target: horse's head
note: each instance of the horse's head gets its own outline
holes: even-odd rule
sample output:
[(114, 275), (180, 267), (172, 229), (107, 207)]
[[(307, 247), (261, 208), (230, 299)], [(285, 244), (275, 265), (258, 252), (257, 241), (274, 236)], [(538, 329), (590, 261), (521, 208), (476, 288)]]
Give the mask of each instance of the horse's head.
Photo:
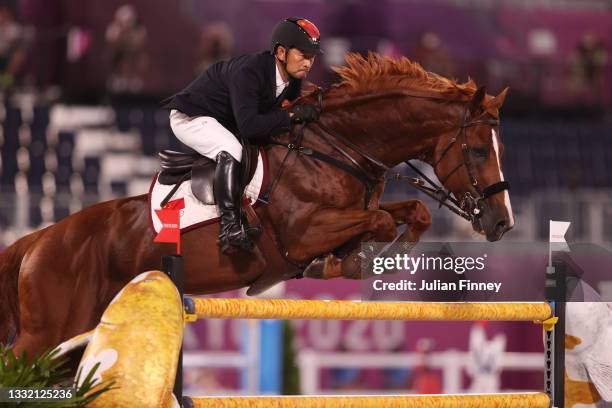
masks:
[(462, 121), (450, 131), (439, 137), (434, 153), (434, 169), (437, 176), (445, 187), (452, 192), (459, 202), (461, 207), (471, 218), (472, 226), (475, 231), (484, 234), (489, 241), (497, 241), (515, 225), (508, 192), (509, 185), (504, 179), (501, 164), (504, 148), (499, 133), (499, 111), (507, 92), (507, 88), (495, 97), (487, 96), (484, 87), (481, 87), (464, 107)]

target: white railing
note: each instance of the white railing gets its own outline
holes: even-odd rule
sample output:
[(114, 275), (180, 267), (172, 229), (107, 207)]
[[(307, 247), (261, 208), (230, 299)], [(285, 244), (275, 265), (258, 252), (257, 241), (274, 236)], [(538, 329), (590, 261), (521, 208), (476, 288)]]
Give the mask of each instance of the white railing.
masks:
[[(298, 356), (298, 363), (300, 370), (301, 391), (303, 395), (331, 394), (330, 390), (321, 389), (319, 382), (320, 370), (324, 368), (354, 368), (358, 369), (379, 368), (408, 368), (416, 366), (423, 362), (423, 355), (418, 353), (357, 353), (349, 352), (325, 353), (309, 350), (303, 350)], [(427, 357), (428, 367), (442, 370), (442, 390), (444, 394), (465, 392), (462, 386), (462, 372), (468, 365), (471, 360), (470, 353), (454, 350), (433, 353)], [(536, 371), (542, 371), (544, 366), (544, 358), (543, 353), (505, 352), (500, 363), (501, 370)], [(353, 393), (381, 393), (382, 390), (349, 390)], [(344, 388), (343, 393), (348, 392)]]
[(218, 368), (232, 368), (237, 370), (242, 376), (246, 373), (247, 378), (246, 382), (241, 389), (213, 388), (212, 387), (200, 388), (196, 385), (192, 385), (184, 382), (184, 392), (190, 394), (222, 395), (226, 395), (229, 393), (233, 395), (254, 395), (259, 393), (257, 386), (258, 358), (255, 362), (251, 356), (237, 352), (205, 351), (207, 352), (184, 352), (183, 357), (183, 374), (190, 369), (199, 368), (213, 369)]
[[(353, 368), (357, 369), (384, 368), (410, 368), (421, 364), (423, 360), (422, 354), (416, 353), (390, 353), (320, 352), (312, 350), (302, 350), (297, 357), (297, 361), (300, 371), (301, 392), (305, 395), (334, 394), (334, 390), (322, 389), (320, 385), (320, 370), (327, 368)], [(251, 372), (247, 387), (240, 392), (244, 394), (256, 394), (252, 388), (257, 386), (255, 377), (260, 363), (256, 356), (236, 352), (206, 351), (202, 352), (184, 352), (183, 368), (234, 368), (238, 370), (247, 370)], [(462, 374), (471, 359), (470, 353), (451, 349), (446, 351), (433, 353), (427, 357), (428, 365), (432, 368), (442, 370), (442, 379), (443, 393), (459, 393), (467, 391), (462, 388), (463, 379)], [(543, 353), (523, 352), (505, 352), (500, 363), (501, 371), (542, 371), (544, 364)], [(348, 390), (353, 394), (384, 394), (386, 390), (374, 389), (361, 389), (357, 390)], [(347, 390), (343, 388), (342, 393), (346, 394)], [(387, 392), (397, 393), (396, 389)], [(210, 389), (205, 391), (210, 394)]]
[[(244, 320), (242, 325), (243, 341), (241, 352), (216, 351), (185, 351), (183, 354), (183, 369), (196, 368), (234, 368), (241, 371), (242, 379), (242, 388), (238, 394), (253, 395), (259, 393), (259, 374), (260, 356), (259, 347), (261, 340), (260, 326), (258, 320)], [(199, 393), (203, 391), (212, 396), (211, 390), (187, 390)], [(222, 396), (226, 390), (218, 390)]]

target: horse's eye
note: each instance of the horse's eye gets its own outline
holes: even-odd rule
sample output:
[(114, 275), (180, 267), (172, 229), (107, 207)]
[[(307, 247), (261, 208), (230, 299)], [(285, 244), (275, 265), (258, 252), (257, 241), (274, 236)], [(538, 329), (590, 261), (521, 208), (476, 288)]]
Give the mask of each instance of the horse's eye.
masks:
[(489, 149), (485, 147), (472, 147), (471, 150), (472, 153), (476, 159), (485, 159), (488, 157)]

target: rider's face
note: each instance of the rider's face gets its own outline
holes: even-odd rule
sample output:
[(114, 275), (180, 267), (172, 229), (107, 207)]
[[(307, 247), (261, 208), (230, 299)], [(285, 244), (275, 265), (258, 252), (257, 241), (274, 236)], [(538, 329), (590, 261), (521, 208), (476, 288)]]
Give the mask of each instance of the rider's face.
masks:
[(277, 51), (277, 57), (282, 61), (286, 61), (286, 72), (292, 77), (296, 79), (304, 79), (311, 69), (315, 59), (315, 55), (304, 53), (298, 49), (292, 48), (287, 53), (283, 47), (279, 47)]

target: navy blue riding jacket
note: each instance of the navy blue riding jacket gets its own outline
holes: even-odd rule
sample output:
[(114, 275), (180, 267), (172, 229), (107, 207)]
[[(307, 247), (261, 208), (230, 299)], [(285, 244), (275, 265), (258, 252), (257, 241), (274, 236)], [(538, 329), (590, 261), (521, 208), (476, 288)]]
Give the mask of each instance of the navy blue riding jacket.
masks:
[(290, 131), (290, 121), (288, 111), (279, 109), (283, 99), (293, 100), (300, 95), (302, 81), (291, 79), (286, 92), (277, 98), (275, 94), (276, 84), (276, 72), (275, 57), (267, 51), (257, 54), (244, 55), (229, 60), (216, 63), (210, 67), (183, 90), (162, 102), (164, 108), (177, 110), (189, 116), (209, 116), (214, 118), (231, 132), (249, 139), (263, 139)]

